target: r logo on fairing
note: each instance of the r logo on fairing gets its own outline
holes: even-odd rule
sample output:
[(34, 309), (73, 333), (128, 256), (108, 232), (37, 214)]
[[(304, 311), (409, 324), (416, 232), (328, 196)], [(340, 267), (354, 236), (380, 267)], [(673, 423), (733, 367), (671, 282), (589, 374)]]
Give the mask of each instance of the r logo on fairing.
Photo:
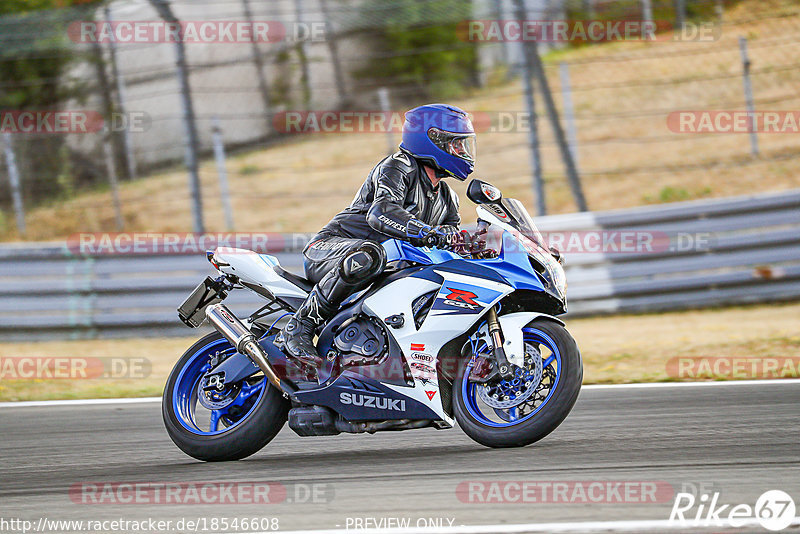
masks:
[(480, 309), (480, 305), (472, 299), (478, 298), (476, 294), (472, 292), (448, 287), (447, 290), (451, 292), (445, 299), (443, 303), (448, 305), (460, 307), (472, 310)]
[(475, 293), (469, 291), (451, 288), (446, 289), (452, 292), (446, 297), (449, 300), (460, 300), (466, 303), (473, 305), (478, 305), (473, 299), (478, 297)]

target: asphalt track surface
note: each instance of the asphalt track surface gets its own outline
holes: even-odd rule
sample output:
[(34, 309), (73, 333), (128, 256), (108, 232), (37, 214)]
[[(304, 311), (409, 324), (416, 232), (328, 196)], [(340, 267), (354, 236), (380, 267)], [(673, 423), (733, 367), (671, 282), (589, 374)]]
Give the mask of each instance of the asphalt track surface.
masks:
[[(572, 414), (557, 431), (537, 444), (521, 449), (489, 450), (473, 442), (457, 428), (445, 431), (428, 429), (370, 435), (345, 435), (323, 438), (300, 438), (286, 428), (264, 449), (247, 460), (213, 465), (192, 460), (175, 447), (165, 433), (158, 403), (0, 408), (0, 518), (100, 520), (190, 520), (220, 518), (278, 518), (280, 530), (341, 529), (358, 525), (397, 526), (396, 520), (407, 520), (412, 527), (437, 519), (444, 525), (498, 525), (566, 522), (585, 524), (587, 532), (615, 530), (597, 526), (595, 522), (668, 520), (676, 491), (703, 487), (707, 493), (720, 492), (720, 503), (754, 503), (765, 490), (780, 489), (792, 496), (800, 509), (800, 381), (783, 384), (745, 384), (698, 387), (585, 388)], [(286, 487), (286, 501), (269, 504), (84, 504), (70, 498), (69, 490), (82, 483), (125, 482), (200, 482), (204, 481), (237, 481), (276, 482)], [(575, 502), (490, 504), (462, 501), (470, 496), (456, 491), (470, 481), (583, 482), (601, 481), (658, 482), (657, 502), (589, 502), (576, 497)], [(320, 484), (316, 502), (306, 502), (306, 484)], [(648, 522), (632, 528), (633, 532), (646, 530)], [(767, 532), (753, 525), (743, 531)], [(228, 528), (227, 533), (254, 530)]]

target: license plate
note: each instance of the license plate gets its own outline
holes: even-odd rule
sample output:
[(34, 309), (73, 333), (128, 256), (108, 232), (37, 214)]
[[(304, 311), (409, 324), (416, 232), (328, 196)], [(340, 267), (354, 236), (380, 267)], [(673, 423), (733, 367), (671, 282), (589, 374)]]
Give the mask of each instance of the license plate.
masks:
[(206, 318), (205, 313), (206, 308), (211, 305), (220, 302), (226, 298), (227, 294), (222, 283), (215, 280), (210, 277), (206, 277), (206, 279), (198, 285), (178, 309), (178, 314), (181, 321), (188, 326), (195, 328), (200, 326)]

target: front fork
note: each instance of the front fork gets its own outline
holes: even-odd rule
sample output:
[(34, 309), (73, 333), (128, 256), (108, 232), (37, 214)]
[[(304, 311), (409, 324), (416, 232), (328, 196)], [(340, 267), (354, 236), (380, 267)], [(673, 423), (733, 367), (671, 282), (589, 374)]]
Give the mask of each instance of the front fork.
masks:
[(493, 344), (493, 356), (496, 362), (498, 371), (502, 378), (507, 379), (512, 378), (514, 375), (511, 364), (508, 360), (503, 347), (503, 339), (501, 326), (498, 319), (496, 308), (493, 306), (487, 314), (487, 328)]

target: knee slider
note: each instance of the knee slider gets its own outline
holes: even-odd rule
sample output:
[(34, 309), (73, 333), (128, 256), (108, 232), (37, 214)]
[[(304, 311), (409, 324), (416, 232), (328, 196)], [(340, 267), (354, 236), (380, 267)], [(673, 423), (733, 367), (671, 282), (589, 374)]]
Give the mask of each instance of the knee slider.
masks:
[(367, 241), (344, 257), (339, 267), (340, 274), (344, 281), (351, 284), (355, 284), (369, 280), (384, 271), (386, 260), (386, 256), (385, 251), (381, 245)]

